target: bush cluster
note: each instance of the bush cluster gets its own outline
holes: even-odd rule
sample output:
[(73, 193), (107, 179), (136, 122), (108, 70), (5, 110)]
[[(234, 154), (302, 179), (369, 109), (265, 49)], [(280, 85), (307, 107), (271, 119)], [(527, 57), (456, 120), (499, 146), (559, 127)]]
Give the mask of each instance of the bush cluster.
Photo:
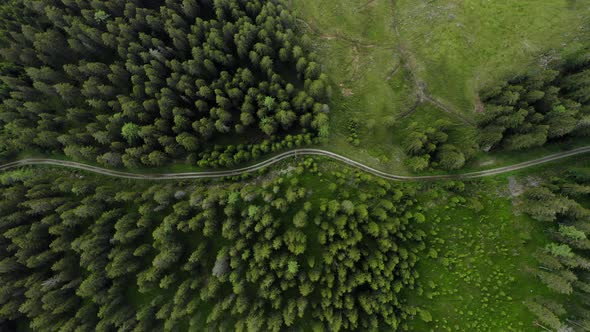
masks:
[(448, 121), (442, 120), (437, 120), (432, 126), (424, 127), (417, 124), (419, 123), (412, 123), (409, 128), (410, 133), (406, 137), (402, 143), (404, 149), (409, 158), (406, 161), (406, 165), (413, 171), (420, 171), (431, 168), (440, 168), (448, 170), (452, 170), (462, 168), (470, 156), (474, 149), (472, 148), (464, 151), (449, 142), (449, 132), (451, 125)]

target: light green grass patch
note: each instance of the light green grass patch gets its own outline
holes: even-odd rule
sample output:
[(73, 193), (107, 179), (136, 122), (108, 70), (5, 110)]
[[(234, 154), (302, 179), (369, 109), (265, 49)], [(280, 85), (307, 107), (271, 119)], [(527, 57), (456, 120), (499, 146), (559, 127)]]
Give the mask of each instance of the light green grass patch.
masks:
[[(396, 171), (404, 168), (399, 166), (403, 153), (392, 144), (392, 128), (384, 119), (394, 117), (411, 106), (416, 102), (413, 87), (396, 51), (392, 2), (383, 0), (342, 0), (294, 1), (292, 7), (298, 17), (303, 20), (301, 27), (315, 36), (314, 43), (316, 50), (333, 85), (333, 92), (331, 106), (331, 134), (327, 149), (350, 156), (354, 153), (355, 159), (373, 165), (389, 164), (394, 163)], [(353, 145), (348, 139), (351, 135), (348, 124), (352, 120), (358, 122), (359, 143)]]
[(368, 43), (378, 43), (391, 44), (392, 41), (390, 37), (393, 33), (392, 14), (392, 2), (384, 0), (319, 0), (315, 1), (293, 1), (292, 6), (298, 17), (302, 19), (315, 30), (319, 32), (321, 36), (327, 39), (331, 37), (343, 37), (347, 39), (352, 39)]
[[(476, 0), (472, 1), (452, 0), (320, 0), (316, 1), (293, 1), (291, 7), (301, 21), (300, 27), (313, 35), (314, 45), (326, 72), (332, 83), (331, 118), (330, 138), (322, 147), (386, 171), (408, 174), (402, 162), (406, 158), (400, 146), (409, 122), (400, 117), (408, 112), (416, 105), (417, 93), (416, 81), (425, 85), (425, 91), (468, 120), (476, 117), (477, 94), (479, 90), (536, 68), (544, 61), (548, 63), (580, 49), (590, 38), (590, 27), (585, 23), (590, 15), (590, 7), (577, 0)], [(435, 106), (423, 104), (410, 118), (424, 125), (439, 118), (447, 118), (462, 127), (456, 132), (468, 134), (450, 138), (456, 142), (472, 140), (475, 130), (465, 120), (438, 110)], [(351, 144), (350, 119), (358, 122), (358, 142)], [(490, 160), (483, 152), (468, 168), (477, 169)], [(396, 126), (387, 125), (386, 119), (392, 116), (399, 120)], [(394, 28), (397, 21), (399, 37)]]
[(425, 0), (399, 0), (395, 9), (400, 21), (400, 32), (403, 44), (414, 57), (418, 65), (418, 74), (427, 84), (430, 91), (436, 96), (450, 103), (467, 114), (473, 114), (478, 90), (539, 65), (543, 61), (557, 58), (571, 48), (576, 48), (580, 37), (587, 33), (584, 28), (590, 13), (590, 8), (581, 1), (555, 0), (472, 0), (468, 1), (458, 0), (433, 1)]
[(507, 191), (507, 180), (501, 179), (475, 183), (466, 183), (471, 194), (466, 202), (461, 202), (458, 197), (450, 197), (432, 208), (427, 214), (427, 220), (431, 220), (428, 245), (433, 254), (420, 260), (418, 267), (423, 294), (419, 295), (414, 292), (408, 294), (409, 305), (418, 306), (432, 315), (432, 322), (424, 322), (418, 314), (407, 326), (409, 331), (538, 331), (532, 324), (534, 318), (522, 302), (531, 296), (547, 294), (547, 289), (533, 276), (526, 272), (526, 267), (536, 264), (532, 254), (547, 241), (543, 226), (526, 216), (514, 216), (510, 199), (499, 195), (499, 191)]

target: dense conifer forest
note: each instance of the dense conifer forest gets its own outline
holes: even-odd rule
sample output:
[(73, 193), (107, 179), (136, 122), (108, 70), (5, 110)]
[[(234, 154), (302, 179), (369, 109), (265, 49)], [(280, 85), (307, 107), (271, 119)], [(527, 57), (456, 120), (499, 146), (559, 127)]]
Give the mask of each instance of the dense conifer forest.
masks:
[(112, 167), (160, 166), (178, 160), (209, 167), (232, 166), (278, 149), (312, 143), (320, 134), (326, 136), (329, 107), (325, 103), (328, 89), (315, 56), (309, 49), (309, 41), (297, 32), (294, 18), (281, 1), (212, 1), (206, 0), (160, 1), (65, 1), (58, 0), (36, 1), (13, 0), (2, 8), (0, 27), (4, 30), (0, 54), (5, 62), (0, 68), (1, 75), (0, 155), (30, 150), (61, 153), (73, 159), (93, 162)]
[(201, 330), (205, 327), (239, 331), (280, 331), (289, 327), (320, 331), (396, 329), (404, 319), (416, 313), (399, 295), (402, 289), (414, 289), (417, 275), (414, 268), (423, 249), (425, 233), (419, 227), (425, 219), (415, 198), (416, 187), (399, 185), (347, 170), (323, 176), (314, 160), (306, 160), (287, 174), (270, 173), (263, 178), (228, 184), (216, 182), (204, 187), (202, 183), (137, 184), (53, 169), (36, 170), (28, 169), (2, 174), (0, 184), (0, 320), (27, 322), (36, 330), (85, 331), (148, 331)]
[(556, 65), (557, 69), (545, 68), (524, 76), (520, 76), (501, 85), (482, 92), (482, 98), (485, 105), (485, 110), (480, 116), (479, 123), (480, 131), (480, 145), (486, 150), (498, 148), (503, 148), (511, 150), (519, 150), (542, 145), (549, 141), (572, 135), (588, 135), (590, 131), (590, 53), (584, 53), (567, 60), (562, 64)]
[(545, 247), (539, 249), (536, 255), (538, 267), (530, 270), (558, 296), (549, 298), (533, 298), (527, 301), (527, 306), (538, 318), (538, 323), (552, 330), (560, 330), (572, 326), (583, 331), (590, 329), (590, 257), (589, 253), (590, 245), (590, 212), (587, 199), (590, 192), (590, 171), (586, 168), (569, 169), (564, 175), (555, 176), (541, 186), (529, 189), (520, 200), (520, 204), (523, 210), (544, 225), (551, 236), (552, 242)]

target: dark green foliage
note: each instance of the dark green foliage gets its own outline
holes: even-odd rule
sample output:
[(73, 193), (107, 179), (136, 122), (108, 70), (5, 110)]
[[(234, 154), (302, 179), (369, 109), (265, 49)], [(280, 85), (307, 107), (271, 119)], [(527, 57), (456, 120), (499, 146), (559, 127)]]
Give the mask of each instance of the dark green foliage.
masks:
[(485, 104), (485, 112), (480, 115), (479, 123), (480, 131), (480, 144), (485, 150), (500, 148), (515, 150), (544, 145), (548, 141), (575, 134), (584, 135), (589, 134), (590, 124), (589, 120), (590, 112), (590, 62), (586, 60), (588, 56), (578, 56), (576, 61), (570, 61), (557, 70), (544, 70), (514, 79), (498, 87), (482, 92), (482, 97)]
[(359, 121), (355, 119), (349, 119), (348, 122), (348, 127), (349, 135), (346, 140), (354, 146), (358, 146), (360, 145), (359, 132)]
[(544, 299), (532, 299), (526, 303), (530, 310), (538, 316), (539, 321), (542, 325), (555, 330), (568, 327), (576, 331), (581, 331), (590, 326), (590, 304), (587, 300), (590, 293), (590, 242), (588, 238), (590, 234), (590, 212), (587, 208), (587, 195), (590, 190), (590, 180), (587, 176), (587, 169), (573, 169), (557, 178), (553, 178), (550, 182), (540, 187), (529, 189), (523, 196), (520, 202), (523, 210), (539, 221), (552, 223), (546, 226), (554, 241), (538, 251), (536, 257), (540, 266), (532, 271), (548, 288), (557, 293), (566, 295), (566, 300), (561, 303), (549, 302)]
[(414, 123), (409, 127), (410, 132), (402, 143), (406, 153), (409, 157), (406, 161), (406, 165), (413, 171), (421, 171), (430, 168), (440, 168), (448, 170), (461, 169), (474, 150), (475, 146), (462, 151), (456, 146), (449, 143), (449, 137), (450, 123), (444, 120), (438, 120), (432, 126), (426, 127), (420, 127), (418, 123)]
[[(24, 7), (20, 1), (16, 0), (8, 0), (0, 4), (0, 49), (9, 46), (9, 31), (19, 25), (24, 24), (27, 15)], [(0, 59), (0, 76), (18, 77), (23, 74), (22, 69), (10, 62), (7, 62)], [(9, 85), (0, 80), (0, 100), (1, 100), (9, 96), (10, 89)], [(0, 147), (0, 158), (2, 149)]]
[[(27, 149), (61, 152), (74, 159), (97, 162), (109, 166), (157, 166), (180, 159), (210, 167), (231, 166), (269, 152), (301, 144), (309, 144), (327, 127), (325, 78), (302, 36), (296, 30), (295, 20), (282, 1), (209, 1), (203, 0), (105, 1), (35, 1), (14, 0), (0, 8), (0, 30), (10, 30), (3, 35), (1, 55), (5, 62), (0, 64), (0, 96), (4, 97), (0, 114), (0, 151), (18, 152)], [(288, 134), (293, 138), (289, 143), (284, 139)], [(118, 162), (112, 163), (114, 153)]]
[[(250, 183), (220, 184), (170, 183), (154, 185), (128, 183), (51, 169), (5, 173), (0, 176), (0, 319), (27, 320), (34, 330), (95, 331), (198, 330), (277, 331), (290, 327), (302, 330), (317, 328), (334, 331), (395, 329), (409, 314), (399, 293), (404, 289), (413, 289), (417, 275), (414, 267), (424, 246), (424, 233), (417, 226), (425, 221), (414, 198), (415, 188), (390, 183), (347, 170), (330, 176), (312, 175), (317, 165), (309, 159), (289, 174)], [(323, 188), (316, 193), (316, 183), (333, 183), (329, 200)]]

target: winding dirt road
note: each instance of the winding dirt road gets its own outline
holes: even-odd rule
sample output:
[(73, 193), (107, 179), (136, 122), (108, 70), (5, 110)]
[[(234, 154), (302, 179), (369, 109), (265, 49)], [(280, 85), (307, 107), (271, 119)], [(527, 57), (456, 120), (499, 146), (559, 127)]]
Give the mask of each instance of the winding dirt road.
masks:
[(318, 149), (298, 149), (285, 152), (254, 165), (232, 170), (179, 173), (162, 174), (134, 173), (112, 170), (76, 162), (51, 159), (24, 159), (9, 163), (0, 165), (0, 172), (19, 167), (34, 165), (46, 165), (64, 167), (91, 172), (107, 176), (128, 179), (159, 180), (173, 180), (219, 178), (252, 173), (286, 159), (301, 156), (321, 156), (330, 158), (382, 178), (390, 180), (399, 181), (437, 180), (452, 179), (468, 179), (486, 177), (510, 172), (590, 152), (590, 146), (579, 148), (508, 166), (487, 170), (467, 173), (425, 176), (406, 176), (387, 173), (335, 153)]

